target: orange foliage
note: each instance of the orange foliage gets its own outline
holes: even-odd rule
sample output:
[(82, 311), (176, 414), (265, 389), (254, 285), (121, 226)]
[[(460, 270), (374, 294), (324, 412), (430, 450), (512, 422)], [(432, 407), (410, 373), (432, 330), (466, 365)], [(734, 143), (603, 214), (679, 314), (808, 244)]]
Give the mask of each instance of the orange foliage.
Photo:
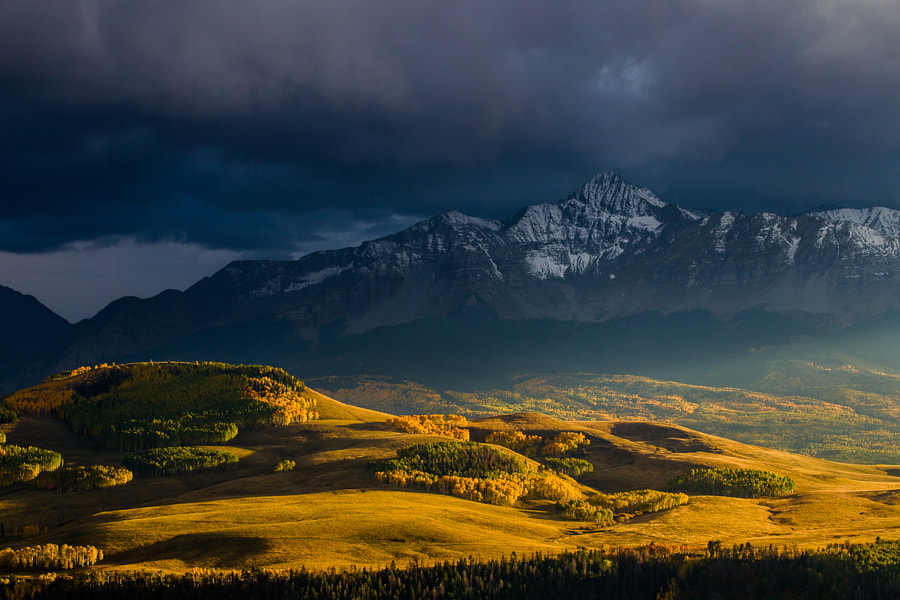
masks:
[(249, 378), (248, 395), (253, 399), (278, 408), (272, 418), (276, 424), (285, 425), (296, 422), (304, 422), (318, 418), (318, 413), (314, 410), (317, 402), (314, 398), (304, 398), (294, 390), (282, 384), (267, 377), (261, 378)]

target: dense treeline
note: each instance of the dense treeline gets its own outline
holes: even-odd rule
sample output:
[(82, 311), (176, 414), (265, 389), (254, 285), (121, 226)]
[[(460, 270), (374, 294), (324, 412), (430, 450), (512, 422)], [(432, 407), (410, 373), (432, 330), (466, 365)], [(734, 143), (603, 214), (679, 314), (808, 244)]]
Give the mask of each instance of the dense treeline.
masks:
[(19, 483), (29, 482), (34, 479), (41, 473), (47, 471), (53, 471), (60, 468), (63, 463), (62, 457), (59, 453), (49, 450), (33, 447), (22, 447), (14, 445), (1, 445), (0, 450), (0, 488)]
[(689, 499), (685, 493), (670, 493), (653, 490), (637, 490), (612, 494), (598, 493), (585, 500), (574, 500), (557, 503), (557, 509), (560, 514), (571, 519), (604, 523), (623, 522), (636, 516), (670, 509), (687, 503)]
[(859, 598), (882, 600), (900, 598), (900, 543), (878, 541), (873, 544), (844, 544), (817, 550), (755, 548), (746, 543), (726, 550), (712, 543), (707, 548), (651, 545), (646, 547), (572, 552), (554, 556), (511, 557), (487, 561), (467, 559), (425, 567), (414, 564), (404, 569), (392, 565), (384, 569), (317, 572), (298, 570), (277, 573), (254, 570), (226, 573), (196, 570), (182, 575), (145, 572), (91, 572), (70, 578), (0, 579), (0, 599), (29, 598), (40, 600), (92, 598), (96, 600), (170, 598), (189, 600), (254, 598), (258, 600), (331, 598), (336, 600), (429, 599), (532, 599), (565, 598), (573, 600), (596, 598), (637, 600), (743, 598), (790, 598), (800, 600)]
[(17, 419), (17, 414), (12, 410), (5, 406), (0, 401), (0, 424), (10, 423), (14, 423)]
[(375, 473), (377, 479), (382, 482), (403, 487), (413, 487), (481, 502), (499, 505), (511, 505), (530, 494), (555, 501), (571, 500), (582, 496), (571, 484), (554, 474), (537, 472), (522, 458), (486, 445), (469, 442), (441, 442), (408, 446), (399, 450), (396, 459), (373, 461), (367, 468)]
[(149, 477), (171, 475), (194, 472), (205, 472), (217, 469), (238, 462), (238, 458), (234, 453), (222, 450), (190, 447), (168, 447), (149, 450), (124, 458), (121, 465), (136, 475)]
[(756, 498), (764, 496), (778, 496), (792, 493), (795, 489), (795, 482), (789, 477), (777, 475), (768, 471), (745, 469), (715, 468), (713, 469), (694, 469), (687, 473), (674, 478), (667, 483), (666, 489), (675, 492), (683, 492), (701, 495), (716, 495), (749, 498)]
[(540, 435), (528, 435), (521, 431), (497, 431), (488, 435), (485, 442), (504, 446), (528, 457), (564, 457), (583, 450), (590, 442), (583, 433), (571, 432), (562, 432), (553, 438), (546, 440)]
[(470, 439), (466, 417), (454, 415), (431, 414), (433, 415), (409, 415), (387, 418), (387, 424), (409, 433), (438, 435), (466, 441)]
[(0, 569), (25, 571), (34, 570), (64, 570), (84, 567), (93, 565), (103, 558), (103, 553), (94, 546), (74, 546), (50, 544), (31, 546), (15, 550), (8, 548), (0, 550)]
[(304, 397), (305, 384), (280, 369), (266, 366), (238, 366), (221, 363), (138, 363), (126, 365), (101, 365), (94, 368), (84, 367), (48, 378), (43, 384), (13, 393), (0, 402), (5, 410), (34, 415), (56, 415), (68, 421), (75, 432), (98, 437), (106, 446), (123, 450), (139, 450), (169, 446), (226, 442), (236, 436), (239, 428), (281, 425), (317, 418), (314, 399)]
[(90, 491), (96, 489), (102, 489), (126, 484), (133, 479), (133, 472), (123, 467), (119, 467), (100, 465), (94, 465), (86, 467), (68, 467), (49, 472), (43, 472), (30, 482), (36, 487), (50, 489), (62, 492)]

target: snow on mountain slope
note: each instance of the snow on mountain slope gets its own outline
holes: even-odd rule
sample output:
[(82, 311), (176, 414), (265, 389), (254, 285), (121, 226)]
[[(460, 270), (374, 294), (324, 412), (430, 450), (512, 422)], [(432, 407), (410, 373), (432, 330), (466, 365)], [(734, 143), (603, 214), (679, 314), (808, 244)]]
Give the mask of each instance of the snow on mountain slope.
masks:
[[(786, 217), (770, 213), (694, 212), (664, 202), (646, 188), (631, 184), (613, 172), (599, 173), (563, 201), (528, 206), (506, 219), (492, 220), (449, 212), (421, 222), (401, 232), (350, 248), (315, 253), (291, 262), (245, 261), (234, 263), (182, 293), (172, 293), (149, 300), (115, 303), (80, 328), (91, 333), (67, 356), (85, 362), (135, 351), (211, 328), (225, 328), (260, 320), (276, 320), (297, 339), (314, 339), (327, 327), (352, 334), (424, 319), (442, 319), (461, 310), (475, 310), (503, 319), (552, 319), (593, 322), (650, 311), (666, 313), (700, 309), (727, 316), (749, 309), (813, 313), (842, 323), (863, 319), (900, 305), (900, 212), (884, 208), (827, 210)], [(134, 331), (146, 331), (145, 340)]]

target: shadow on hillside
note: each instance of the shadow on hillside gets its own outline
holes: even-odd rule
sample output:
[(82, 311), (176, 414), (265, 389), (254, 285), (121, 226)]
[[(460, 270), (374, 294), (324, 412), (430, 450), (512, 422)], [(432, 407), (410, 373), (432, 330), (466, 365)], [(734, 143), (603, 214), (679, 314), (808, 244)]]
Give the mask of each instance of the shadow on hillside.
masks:
[(344, 426), (348, 429), (356, 431), (398, 431), (396, 428), (389, 426), (382, 422), (362, 422), (360, 423), (354, 423)]
[(165, 540), (141, 546), (107, 556), (105, 563), (125, 565), (166, 560), (179, 560), (193, 565), (211, 568), (239, 568), (245, 566), (256, 555), (264, 554), (271, 546), (266, 539), (258, 537), (246, 537), (213, 533), (181, 534)]

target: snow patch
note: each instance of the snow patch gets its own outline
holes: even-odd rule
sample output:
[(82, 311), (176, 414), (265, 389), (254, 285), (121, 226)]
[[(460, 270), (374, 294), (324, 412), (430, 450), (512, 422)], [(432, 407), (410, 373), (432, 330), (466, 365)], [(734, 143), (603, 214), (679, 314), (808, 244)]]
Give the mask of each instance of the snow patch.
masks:
[(721, 216), (719, 224), (714, 233), (715, 241), (715, 248), (718, 253), (726, 253), (726, 237), (734, 222), (734, 214), (730, 212), (724, 212)]
[(352, 269), (353, 263), (348, 264), (350, 265), (328, 267), (308, 274), (284, 288), (283, 292), (287, 293), (297, 291), (304, 288), (321, 283), (330, 278)]

